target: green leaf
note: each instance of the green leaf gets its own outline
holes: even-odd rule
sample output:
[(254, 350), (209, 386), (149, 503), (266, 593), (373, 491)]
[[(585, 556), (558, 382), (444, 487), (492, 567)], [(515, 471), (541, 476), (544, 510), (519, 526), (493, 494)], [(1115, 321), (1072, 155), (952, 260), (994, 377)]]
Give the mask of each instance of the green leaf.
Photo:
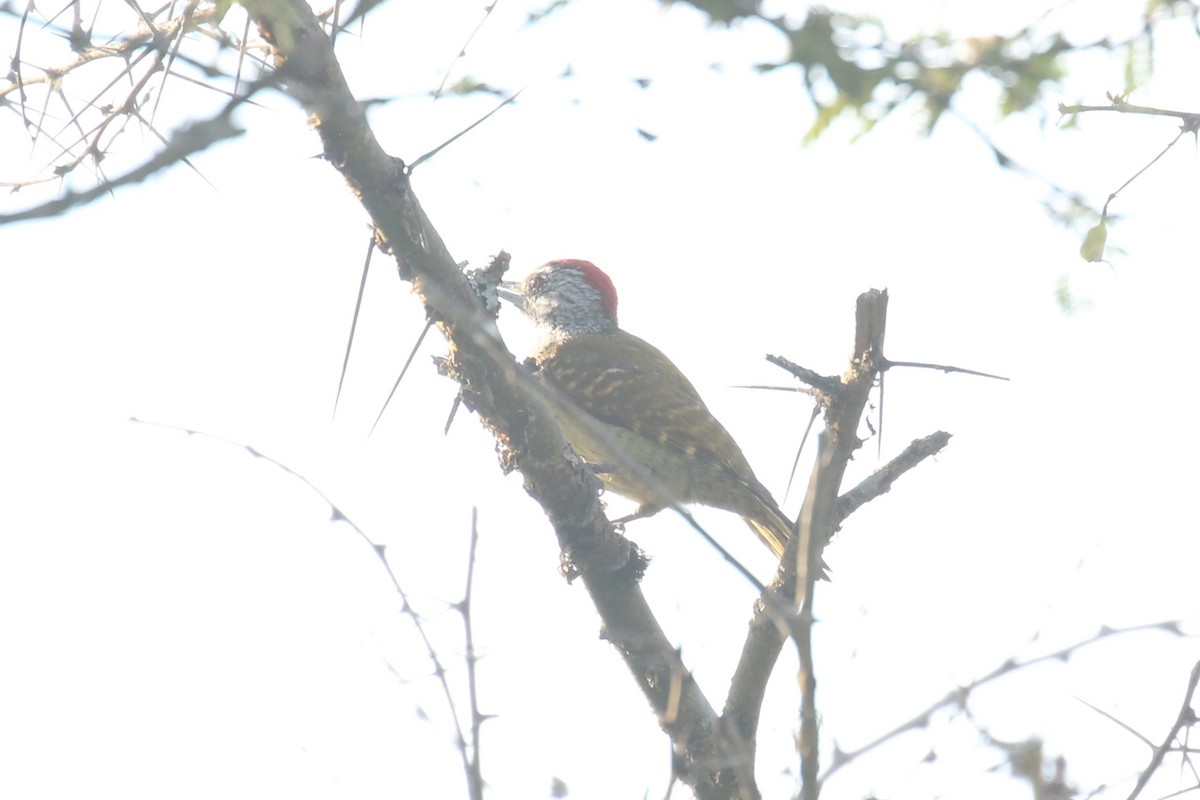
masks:
[(1100, 222), (1090, 228), (1080, 249), (1080, 254), (1087, 262), (1092, 263), (1103, 261), (1107, 234), (1106, 221), (1102, 218)]
[(802, 141), (806, 145), (815, 142), (820, 136), (846, 108), (847, 104), (845, 96), (840, 94), (833, 104), (819, 106), (817, 116), (812, 125), (805, 134)]

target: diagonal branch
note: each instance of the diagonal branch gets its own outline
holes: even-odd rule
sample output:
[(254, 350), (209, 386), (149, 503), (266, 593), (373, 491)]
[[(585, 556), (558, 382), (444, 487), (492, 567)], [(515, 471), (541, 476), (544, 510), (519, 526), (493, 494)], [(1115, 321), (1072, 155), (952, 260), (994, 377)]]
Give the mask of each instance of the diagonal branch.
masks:
[(902, 452), (851, 489), (842, 494), (838, 499), (834, 515), (835, 532), (842, 521), (863, 505), (881, 495), (890, 491), (893, 483), (900, 477), (926, 459), (937, 454), (948, 445), (951, 435), (942, 430), (913, 441)]
[(1175, 722), (1159, 746), (1155, 747), (1149, 764), (1140, 774), (1137, 782), (1128, 799), (1133, 800), (1139, 795), (1160, 765), (1167, 752), (1171, 750), (1180, 732), (1186, 727), (1197, 723), (1197, 714), (1192, 707), (1192, 701), (1200, 681), (1200, 660), (1192, 667), (1184, 698)]
[(636, 547), (614, 532), (602, 513), (597, 480), (579, 461), (568, 458), (569, 449), (529, 377), (503, 345), (481, 299), (457, 265), (411, 189), (407, 165), (385, 153), (367, 123), (363, 109), (348, 88), (329, 41), (307, 4), (299, 0), (247, 0), (244, 5), (274, 51), (276, 69), (287, 90), (308, 112), (327, 159), (341, 173), (374, 222), (381, 246), (396, 258), (401, 277), (409, 281), (450, 348), (442, 370), (460, 382), (462, 401), (496, 437), (504, 470), (520, 469), (527, 492), (542, 505), (555, 529), (569, 572), (579, 574), (604, 622), (602, 635), (618, 650), (672, 740), (679, 774), (700, 798), (727, 797), (732, 778), (729, 753), (717, 731), (716, 714), (654, 618), (637, 583), (647, 562)]

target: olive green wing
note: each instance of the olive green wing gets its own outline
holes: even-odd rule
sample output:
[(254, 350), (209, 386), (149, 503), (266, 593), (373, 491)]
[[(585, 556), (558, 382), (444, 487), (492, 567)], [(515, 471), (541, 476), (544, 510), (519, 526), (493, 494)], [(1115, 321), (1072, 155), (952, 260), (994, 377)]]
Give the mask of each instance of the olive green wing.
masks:
[(543, 379), (559, 389), (583, 410), (608, 424), (629, 430), (693, 457), (721, 465), (742, 480), (757, 484), (749, 464), (734, 439), (707, 408), (695, 388), (660, 350), (632, 335), (620, 330), (603, 334), (583, 334), (546, 346), (535, 358)]

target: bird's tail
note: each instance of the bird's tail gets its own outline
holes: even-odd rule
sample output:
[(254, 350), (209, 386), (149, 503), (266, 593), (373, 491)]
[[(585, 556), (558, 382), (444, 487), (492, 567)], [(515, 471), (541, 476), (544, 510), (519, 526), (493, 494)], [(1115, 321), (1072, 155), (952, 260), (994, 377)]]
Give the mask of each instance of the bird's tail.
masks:
[[(781, 513), (771, 509), (767, 520), (762, 521), (748, 517), (745, 520), (758, 537), (773, 553), (777, 558), (781, 558), (788, 541), (794, 533), (794, 524)], [(822, 558), (818, 565), (817, 579), (828, 580), (828, 568)]]
[(793, 527), (790, 521), (780, 515), (771, 514), (770, 524), (746, 516), (746, 521), (758, 537), (772, 552), (778, 558), (782, 557), (785, 547), (793, 532)]

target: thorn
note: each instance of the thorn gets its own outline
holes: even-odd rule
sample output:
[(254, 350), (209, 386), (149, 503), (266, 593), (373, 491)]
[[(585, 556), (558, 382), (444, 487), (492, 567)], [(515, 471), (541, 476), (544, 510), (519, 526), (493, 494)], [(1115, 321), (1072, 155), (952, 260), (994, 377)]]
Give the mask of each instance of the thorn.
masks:
[(412, 362), (426, 335), (432, 326), (432, 321), (427, 321), (426, 324), (413, 347), (396, 380), (389, 394), (375, 420), (368, 434), (368, 439), (375, 430), (407, 371)]
[(784, 494), (784, 503), (786, 503), (795, 479), (799, 461), (804, 447), (811, 432), (814, 424), (820, 412), (820, 405), (814, 405), (811, 415), (795, 457)]
[(1010, 381), (1009, 377), (959, 367), (920, 362), (915, 362), (884, 360), (881, 365), (881, 372), (894, 367), (911, 367), (937, 370), (947, 373), (960, 373), (1004, 381)]
[(336, 416), (345, 377), (347, 372), (348, 364), (365, 290), (365, 285), (367, 280), (371, 258), (375, 244), (374, 235), (369, 244), (363, 267), (362, 275), (352, 318), (352, 322), (347, 342), (333, 409), (332, 418)]
[(456, 395), (444, 427), (443, 435), (448, 435), (448, 432), (458, 409), (461, 404), (462, 398), (461, 393)]
[(523, 88), (501, 102), (501, 103), (478, 120), (433, 149), (417, 158), (407, 169), (410, 174), (418, 165), (431, 158), (446, 147), (469, 132), (506, 106), (516, 100), (524, 90)]

